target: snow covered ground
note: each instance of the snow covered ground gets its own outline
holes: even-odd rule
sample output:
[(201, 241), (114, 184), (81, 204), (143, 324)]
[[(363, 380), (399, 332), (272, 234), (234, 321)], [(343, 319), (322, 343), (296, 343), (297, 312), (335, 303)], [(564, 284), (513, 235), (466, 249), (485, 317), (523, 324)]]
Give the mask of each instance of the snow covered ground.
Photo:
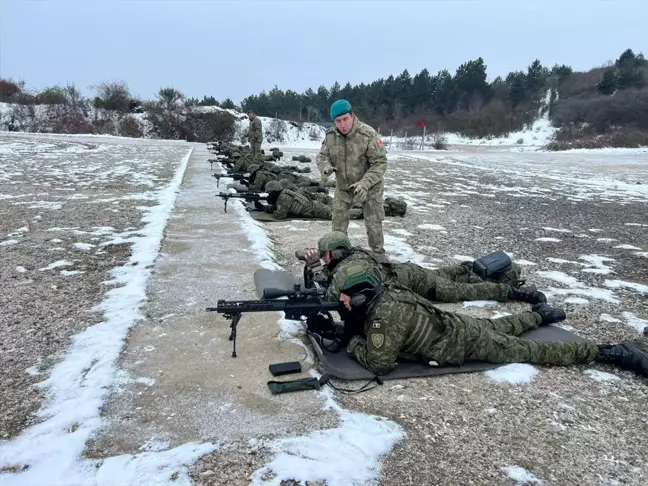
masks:
[[(472, 150), (442, 152), (390, 151), (386, 195), (403, 197), (409, 204), (405, 218), (387, 218), (384, 225), (387, 252), (396, 261), (412, 261), (430, 269), (481, 256), (489, 251), (504, 250), (524, 268), (526, 280), (539, 286), (553, 304), (564, 307), (569, 318), (558, 325), (599, 343), (639, 337), (648, 324), (645, 302), (648, 268), (645, 257), (647, 236), (646, 207), (648, 203), (648, 155), (629, 153), (616, 155), (596, 154), (483, 151), (476, 147)], [(626, 372), (600, 366), (559, 368), (514, 364), (484, 373), (390, 383), (369, 393), (339, 396), (343, 406), (386, 417), (400, 424), (408, 435), (383, 461), (381, 484), (427, 484), (432, 477), (437, 484), (467, 484), (476, 479), (483, 484), (573, 484), (642, 484), (648, 471), (638, 451), (648, 443), (635, 431), (642, 428), (645, 382)], [(325, 222), (292, 221), (267, 225), (280, 263), (298, 276), (301, 268), (292, 257), (294, 250), (310, 245), (331, 227)], [(441, 305), (447, 309), (493, 319), (529, 308), (524, 304), (481, 301)], [(355, 244), (367, 245), (362, 220), (350, 223), (349, 234)], [(609, 451), (613, 449), (620, 460), (609, 461)], [(622, 433), (624, 440), (611, 438)]]
[[(648, 437), (636, 433), (645, 423), (645, 383), (629, 373), (597, 365), (553, 369), (516, 363), (491, 372), (391, 382), (366, 393), (344, 395), (328, 390), (269, 396), (267, 364), (296, 358), (311, 369), (314, 357), (302, 343), (299, 328), (279, 316), (246, 317), (239, 329), (239, 357), (232, 359), (226, 321), (203, 312), (219, 298), (253, 298), (252, 269), (279, 265), (299, 276), (293, 252), (313, 244), (331, 225), (324, 221), (295, 221), (262, 225), (254, 222), (235, 200), (225, 214), (215, 192), (204, 145), (84, 137), (0, 135), (0, 275), (9, 295), (0, 317), (3, 333), (11, 338), (3, 349), (3, 403), (10, 403), (11, 416), (2, 415), (4, 440), (0, 445), (0, 481), (6, 484), (272, 484), (291, 479), (336, 485), (367, 484), (468, 484), (478, 478), (479, 484), (644, 484), (648, 473), (643, 456)], [(648, 160), (647, 156), (486, 152), (391, 152), (386, 193), (407, 199), (407, 216), (385, 220), (386, 249), (395, 261), (412, 261), (431, 268), (503, 249), (525, 268), (526, 277), (569, 313), (562, 326), (600, 343), (638, 336), (648, 325), (645, 303), (648, 269), (647, 246)], [(444, 305), (449, 309), (493, 318), (528, 308), (518, 303), (473, 302)], [(362, 220), (350, 223), (349, 234), (355, 243), (367, 244)], [(287, 147), (284, 164), (295, 154), (314, 155), (317, 148)], [(31, 405), (24, 411), (16, 397)]]

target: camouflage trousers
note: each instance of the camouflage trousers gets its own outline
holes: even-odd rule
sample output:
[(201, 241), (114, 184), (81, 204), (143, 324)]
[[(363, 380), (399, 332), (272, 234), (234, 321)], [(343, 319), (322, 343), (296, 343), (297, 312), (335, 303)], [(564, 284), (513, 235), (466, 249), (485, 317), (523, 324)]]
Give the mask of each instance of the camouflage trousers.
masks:
[(285, 219), (289, 217), (299, 217), (314, 218), (330, 220), (332, 216), (332, 211), (331, 207), (318, 201), (312, 200), (302, 193), (294, 191), (288, 189), (284, 189), (279, 196), (276, 202), (273, 213), (276, 219)]
[(529, 363), (543, 365), (553, 365), (560, 366), (583, 363), (594, 361), (598, 354), (598, 345), (588, 341), (576, 342), (557, 342), (527, 341), (518, 337), (523, 332), (538, 326), (542, 319), (538, 313), (528, 311), (516, 315), (490, 319), (463, 318), (466, 328), (466, 361), (487, 361), (491, 363)]
[[(385, 217), (383, 203), (383, 186), (381, 182), (375, 186), (370, 190), (366, 200), (362, 205), (362, 210), (361, 215), (363, 216), (370, 249), (374, 255), (381, 256), (385, 254), (384, 245), (384, 238), (382, 224)], [(332, 230), (347, 233), (350, 218), (350, 214), (353, 203), (353, 191), (342, 190), (336, 187), (333, 203)]]
[(252, 156), (260, 155), (261, 153), (261, 145), (262, 145), (261, 141), (250, 141), (250, 152)]
[(389, 278), (400, 285), (409, 289), (423, 297), (440, 302), (458, 302), (470, 300), (486, 300), (507, 301), (509, 286), (505, 284), (485, 281), (472, 272), (469, 266), (463, 265), (453, 265), (432, 270), (410, 263), (398, 263), (396, 264), (389, 264), (390, 272)]
[(541, 315), (530, 311), (517, 314), (494, 319), (475, 318), (470, 316), (454, 313), (443, 312), (441, 319), (447, 325), (458, 327), (463, 326), (464, 330), (462, 342), (457, 343), (458, 347), (463, 349), (463, 361), (484, 361), (497, 364), (521, 362), (543, 365), (567, 365), (588, 363), (595, 360), (598, 355), (598, 346), (591, 342), (548, 342), (524, 340), (517, 337), (526, 331), (537, 327), (541, 321)]

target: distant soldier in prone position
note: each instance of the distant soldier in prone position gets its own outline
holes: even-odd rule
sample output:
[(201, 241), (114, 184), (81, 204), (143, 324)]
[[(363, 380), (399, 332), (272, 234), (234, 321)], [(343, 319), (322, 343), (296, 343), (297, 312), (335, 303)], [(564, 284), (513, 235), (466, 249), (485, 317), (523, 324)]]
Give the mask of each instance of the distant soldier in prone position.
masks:
[[(254, 206), (271, 214), (277, 219), (285, 219), (289, 217), (303, 217), (330, 220), (332, 216), (332, 207), (319, 201), (318, 194), (287, 189), (285, 189), (280, 182), (272, 180), (266, 183), (264, 191), (268, 192), (267, 205), (264, 207), (260, 204)], [(359, 219), (362, 214), (361, 209), (356, 209), (354, 214), (350, 215), (354, 219)]]

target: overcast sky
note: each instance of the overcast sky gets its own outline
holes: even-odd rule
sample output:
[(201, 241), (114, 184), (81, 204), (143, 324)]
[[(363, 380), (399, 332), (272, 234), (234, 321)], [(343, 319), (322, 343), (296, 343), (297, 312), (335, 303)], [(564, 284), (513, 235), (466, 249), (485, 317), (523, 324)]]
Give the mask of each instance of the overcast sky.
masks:
[(412, 76), (425, 67), (433, 74), (446, 67), (453, 73), (460, 63), (482, 56), (487, 64), (490, 79), (517, 69), (524, 69), (537, 57), (547, 66), (562, 62), (576, 69), (586, 69), (614, 59), (627, 47), (648, 56), (648, 0), (527, 0), (369, 1), (334, 0), (328, 1), (292, 0), (279, 1), (101, 0), (0, 0), (0, 76), (25, 80), (28, 88), (38, 89), (71, 81), (88, 94), (90, 86), (102, 81), (125, 80), (135, 95), (150, 99), (161, 86), (173, 86), (188, 96), (214, 95), (219, 100), (229, 97), (238, 103), (246, 96), (274, 86), (299, 92), (322, 85), (368, 82), (408, 69)]

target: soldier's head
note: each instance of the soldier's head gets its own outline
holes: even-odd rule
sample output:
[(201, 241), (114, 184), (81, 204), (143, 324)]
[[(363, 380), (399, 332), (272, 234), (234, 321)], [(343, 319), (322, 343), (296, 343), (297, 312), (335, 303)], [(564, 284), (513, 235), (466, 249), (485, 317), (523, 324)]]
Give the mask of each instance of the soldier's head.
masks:
[(265, 191), (269, 193), (274, 192), (279, 192), (283, 190), (283, 186), (282, 185), (279, 181), (274, 180), (266, 183), (265, 187)]
[(320, 255), (326, 266), (331, 267), (335, 266), (341, 260), (348, 256), (352, 248), (351, 242), (346, 234), (340, 231), (331, 231), (318, 240), (318, 248)]
[(250, 164), (247, 169), (248, 173), (252, 174), (256, 172), (256, 171), (260, 169), (260, 165), (256, 164)]
[(254, 113), (251, 111), (250, 110), (247, 114), (247, 115), (249, 119), (250, 120), (254, 119), (256, 117), (255, 113)]
[(350, 103), (346, 100), (341, 99), (336, 101), (331, 105), (330, 114), (331, 118), (339, 132), (346, 136), (352, 129), (355, 116)]

